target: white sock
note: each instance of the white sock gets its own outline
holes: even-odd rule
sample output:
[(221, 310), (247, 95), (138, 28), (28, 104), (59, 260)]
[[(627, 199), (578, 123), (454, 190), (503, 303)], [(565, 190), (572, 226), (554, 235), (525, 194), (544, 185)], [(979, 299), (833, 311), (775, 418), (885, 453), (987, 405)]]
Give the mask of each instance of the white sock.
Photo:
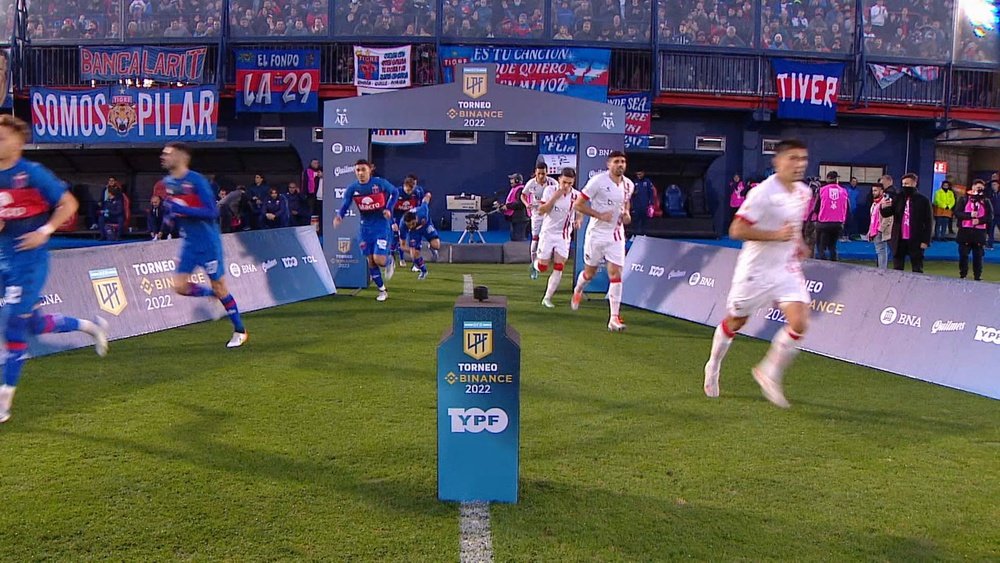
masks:
[(85, 319), (78, 319), (79, 326), (79, 330), (85, 333), (92, 334), (96, 331), (97, 325), (92, 321)]
[(771, 367), (771, 375), (774, 380), (780, 382), (784, 371), (798, 352), (797, 345), (802, 336), (795, 333), (788, 327), (784, 327), (773, 337), (771, 345), (763, 361)]
[(620, 313), (620, 309), (622, 294), (622, 284), (620, 280), (609, 284), (608, 297), (610, 308), (610, 313), (612, 318), (618, 317)]
[(556, 291), (561, 281), (562, 274), (562, 270), (553, 270), (549, 277), (545, 294), (545, 299), (551, 299)]
[(539, 242), (537, 239), (532, 239), (530, 246), (530, 250), (532, 258), (532, 262), (533, 262), (536, 255)]
[(582, 293), (590, 280), (584, 277), (584, 271), (581, 272), (577, 279), (577, 283), (574, 291), (577, 293)]
[(711, 353), (709, 363), (716, 367), (720, 366), (735, 336), (729, 336), (723, 326), (725, 322), (724, 319), (716, 328), (713, 336)]

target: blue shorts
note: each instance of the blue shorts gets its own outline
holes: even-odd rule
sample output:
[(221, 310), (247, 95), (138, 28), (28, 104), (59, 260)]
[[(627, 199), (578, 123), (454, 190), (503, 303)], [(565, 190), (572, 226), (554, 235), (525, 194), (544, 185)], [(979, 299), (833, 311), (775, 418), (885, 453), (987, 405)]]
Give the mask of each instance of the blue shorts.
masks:
[(426, 239), (429, 242), (440, 238), (439, 234), (432, 225), (427, 225), (426, 227), (409, 232), (407, 238), (408, 246), (416, 250), (420, 250), (422, 246), (422, 240)]
[(368, 225), (362, 224), (359, 235), (359, 244), (363, 254), (366, 256), (388, 256), (390, 252), (391, 229), (390, 224), (387, 220), (386, 222), (374, 225)]
[(10, 259), (4, 261), (3, 267), (0, 271), (5, 286), (4, 293), (5, 307), (10, 307), (10, 315), (30, 315), (40, 299), (43, 288), (49, 272), (49, 257), (47, 249), (36, 249), (30, 251), (9, 253)]
[(196, 267), (202, 267), (212, 281), (217, 281), (224, 276), (223, 255), (220, 239), (217, 243), (195, 245), (185, 240), (181, 250), (177, 273), (182, 274), (192, 274)]

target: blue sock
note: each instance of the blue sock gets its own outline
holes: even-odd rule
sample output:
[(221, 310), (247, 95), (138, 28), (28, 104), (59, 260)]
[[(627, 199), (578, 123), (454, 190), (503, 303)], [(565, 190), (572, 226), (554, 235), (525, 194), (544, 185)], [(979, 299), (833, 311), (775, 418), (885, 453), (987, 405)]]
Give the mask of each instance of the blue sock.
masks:
[(226, 296), (220, 299), (221, 302), (225, 308), (228, 315), (233, 324), (235, 332), (245, 333), (246, 331), (241, 319), (241, 317), (235, 300), (231, 294), (227, 294)]
[(385, 288), (380, 268), (376, 265), (369, 268), (369, 273), (373, 283), (381, 290)]
[(32, 316), (30, 322), (31, 333), (37, 335), (51, 333), (60, 333), (71, 332), (80, 330), (80, 323), (79, 319), (72, 317), (67, 317), (59, 314), (53, 315), (42, 315), (35, 311)]
[(214, 291), (209, 287), (201, 286), (197, 284), (193, 283), (189, 283), (188, 288), (188, 295), (195, 297), (203, 297), (214, 296)]
[(421, 272), (426, 273), (427, 270), (425, 265), (424, 258), (421, 256), (415, 259), (413, 263), (419, 268)]
[(27, 333), (29, 328), (30, 318), (17, 315), (12, 315), (8, 320), (5, 333), (7, 356), (3, 371), (3, 383), (13, 387), (17, 385), (20, 377), (22, 368), (27, 352)]

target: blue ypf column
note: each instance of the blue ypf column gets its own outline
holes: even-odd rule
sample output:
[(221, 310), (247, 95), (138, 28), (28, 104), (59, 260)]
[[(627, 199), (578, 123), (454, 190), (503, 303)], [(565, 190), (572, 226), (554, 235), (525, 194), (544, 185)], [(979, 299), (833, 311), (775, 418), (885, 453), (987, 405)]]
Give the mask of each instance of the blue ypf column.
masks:
[(507, 324), (507, 305), (505, 297), (491, 297), (480, 302), (471, 296), (462, 296), (456, 301), (452, 327), (439, 345), (437, 358), (438, 494), (440, 501), (486, 501), (517, 502), (519, 462), (519, 421), (520, 353), (518, 333)]

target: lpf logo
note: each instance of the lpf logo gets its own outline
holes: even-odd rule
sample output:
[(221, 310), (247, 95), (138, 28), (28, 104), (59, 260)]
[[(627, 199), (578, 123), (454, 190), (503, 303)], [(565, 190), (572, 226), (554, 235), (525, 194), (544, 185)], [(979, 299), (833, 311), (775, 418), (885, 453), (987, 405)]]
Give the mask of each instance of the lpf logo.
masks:
[(116, 268), (106, 268), (88, 271), (95, 294), (98, 299), (99, 308), (108, 313), (117, 316), (127, 307), (128, 302), (118, 272)]
[(502, 409), (494, 407), (484, 411), (478, 408), (449, 408), (448, 413), (451, 423), (451, 433), (479, 433), (485, 431), (495, 434), (503, 432), (509, 426), (509, 418), (506, 412)]
[(493, 330), (491, 321), (466, 321), (463, 325), (463, 352), (467, 355), (477, 360), (483, 359), (493, 353)]
[(466, 67), (463, 71), (463, 93), (469, 97), (475, 99), (479, 98), (485, 95), (488, 91), (487, 70), (485, 67)]

